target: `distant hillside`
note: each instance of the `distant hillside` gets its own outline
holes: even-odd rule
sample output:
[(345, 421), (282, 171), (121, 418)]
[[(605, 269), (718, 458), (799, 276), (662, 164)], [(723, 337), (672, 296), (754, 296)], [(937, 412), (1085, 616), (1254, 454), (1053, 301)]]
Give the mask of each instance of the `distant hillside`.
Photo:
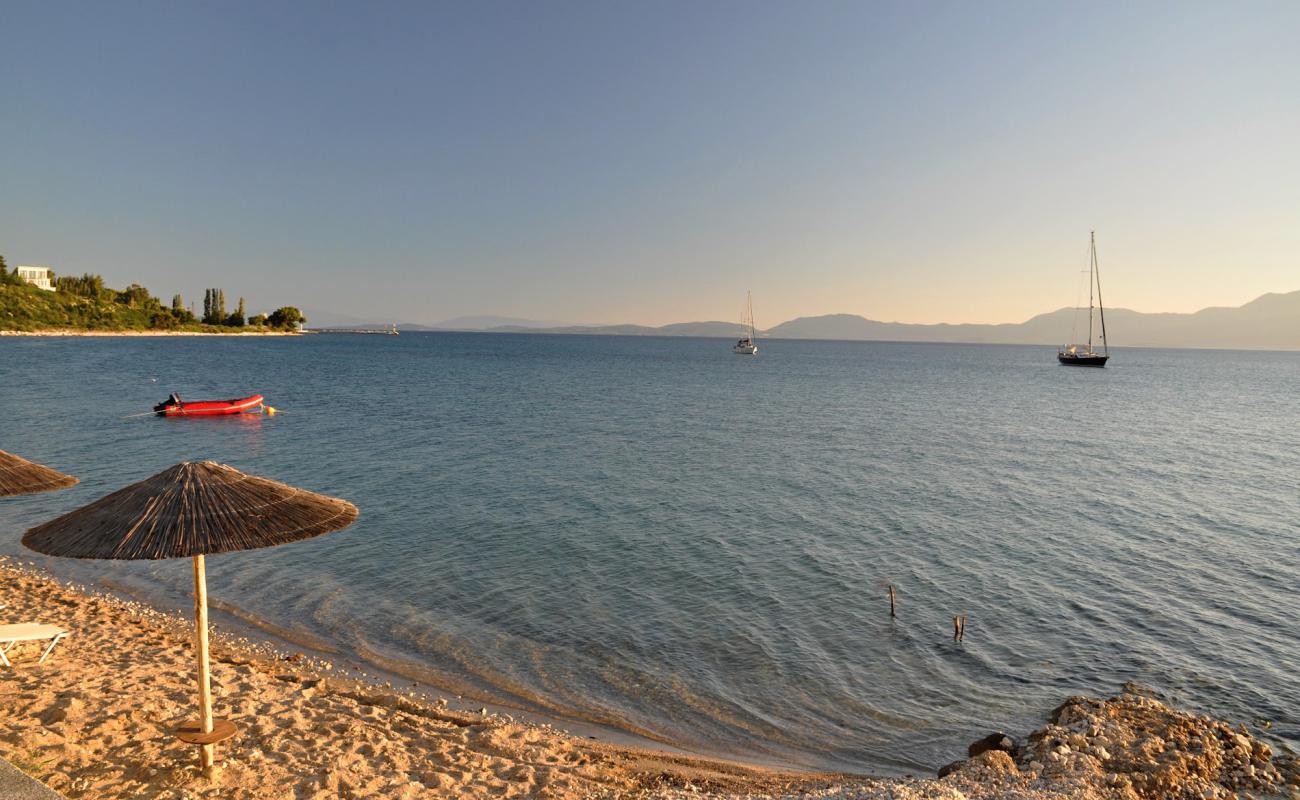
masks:
[[(1267, 294), (1238, 308), (1212, 307), (1190, 314), (1138, 312), (1120, 308), (1107, 310), (1106, 315), (1111, 342), (1117, 346), (1136, 346), (1300, 350), (1300, 291), (1283, 294)], [(1065, 308), (1035, 316), (1022, 323), (994, 324), (917, 324), (877, 321), (850, 314), (834, 314), (790, 320), (759, 334), (767, 338), (1069, 345), (1077, 311)], [(715, 321), (677, 323), (658, 327), (637, 325), (575, 325), (488, 315), (458, 317), (429, 326), (399, 323), (400, 330), (449, 330), (483, 332), (648, 336), (675, 336), (732, 338), (741, 334), (739, 323)], [(387, 328), (389, 324), (357, 322), (339, 327)], [(1078, 339), (1086, 338), (1086, 314), (1079, 315)], [(316, 310), (310, 315), (317, 326), (319, 319), (339, 318)]]
[[(1300, 350), (1300, 291), (1283, 294), (1267, 294), (1238, 308), (1212, 307), (1190, 314), (1137, 312), (1125, 308), (1106, 311), (1107, 333), (1115, 346), (1195, 347), (1210, 348)], [(1075, 309), (1066, 308), (1036, 316), (1019, 324), (916, 324), (880, 322), (853, 315), (841, 314), (799, 318), (776, 326), (764, 334), (773, 338), (1033, 344), (1068, 344), (1075, 320)], [(1078, 338), (1086, 338), (1086, 315), (1081, 315)]]
[(50, 329), (137, 330), (149, 329), (157, 309), (138, 307), (103, 297), (91, 298), (44, 290), (25, 284), (0, 284), (0, 330), (28, 331)]
[(707, 322), (693, 322), (672, 324), (663, 326), (657, 329), (659, 335), (709, 337), (722, 337), (729, 338), (741, 336), (741, 326), (737, 323), (731, 322), (709, 321)]
[(718, 322), (691, 322), (689, 323), (676, 323), (658, 327), (625, 324), (621, 325), (587, 326), (573, 325), (541, 328), (537, 327), (501, 326), (490, 328), (488, 332), (517, 332), (564, 334), (647, 336), (726, 337), (739, 336), (740, 326), (736, 323)]
[(491, 315), (470, 315), (446, 320), (427, 326), (412, 326), (430, 330), (484, 331), (496, 329), (545, 329), (571, 327), (570, 323), (554, 321), (543, 321)]

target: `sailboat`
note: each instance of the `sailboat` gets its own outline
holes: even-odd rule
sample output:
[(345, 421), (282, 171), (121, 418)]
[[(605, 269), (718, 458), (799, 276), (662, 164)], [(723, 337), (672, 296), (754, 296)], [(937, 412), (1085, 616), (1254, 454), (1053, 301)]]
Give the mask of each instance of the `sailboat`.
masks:
[(756, 337), (753, 320), (752, 305), (752, 292), (747, 292), (746, 316), (742, 323), (743, 335), (732, 348), (733, 352), (737, 354), (756, 355), (758, 350), (756, 342)]
[[(1058, 360), (1061, 365), (1095, 367), (1104, 367), (1109, 359), (1108, 345), (1105, 328), (1104, 309), (1101, 294), (1099, 272), (1095, 243), (1095, 231), (1090, 234), (1089, 315), (1088, 339), (1086, 345), (1073, 344), (1058, 349)], [(1100, 318), (1100, 341), (1103, 348), (1103, 353), (1096, 352), (1093, 347), (1094, 289), (1095, 286), (1095, 306)]]

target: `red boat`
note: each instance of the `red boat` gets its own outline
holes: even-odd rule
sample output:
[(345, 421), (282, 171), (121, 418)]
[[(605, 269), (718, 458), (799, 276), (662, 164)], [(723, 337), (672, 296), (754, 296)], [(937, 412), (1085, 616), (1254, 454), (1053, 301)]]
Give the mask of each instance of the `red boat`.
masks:
[(167, 400), (155, 406), (153, 410), (160, 416), (202, 416), (240, 414), (257, 411), (262, 407), (264, 398), (260, 393), (240, 399), (209, 401), (183, 401), (178, 394), (172, 394)]

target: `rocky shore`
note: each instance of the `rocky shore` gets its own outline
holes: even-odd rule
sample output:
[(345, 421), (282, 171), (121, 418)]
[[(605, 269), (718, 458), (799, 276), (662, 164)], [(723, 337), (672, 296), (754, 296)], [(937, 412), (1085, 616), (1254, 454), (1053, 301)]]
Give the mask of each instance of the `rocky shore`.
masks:
[[(1120, 695), (1107, 699), (1072, 697), (1051, 712), (1048, 723), (1019, 742), (1005, 733), (994, 733), (970, 745), (967, 758), (939, 769), (939, 779), (893, 780), (845, 783), (810, 791), (802, 789), (776, 794), (714, 794), (713, 798), (787, 800), (834, 798), (841, 800), (1125, 800), (1214, 800), (1230, 798), (1284, 798), (1300, 800), (1300, 758), (1293, 752), (1277, 753), (1244, 727), (1170, 708), (1142, 688), (1128, 683)], [(679, 790), (654, 793), (656, 800), (683, 800), (700, 794)]]

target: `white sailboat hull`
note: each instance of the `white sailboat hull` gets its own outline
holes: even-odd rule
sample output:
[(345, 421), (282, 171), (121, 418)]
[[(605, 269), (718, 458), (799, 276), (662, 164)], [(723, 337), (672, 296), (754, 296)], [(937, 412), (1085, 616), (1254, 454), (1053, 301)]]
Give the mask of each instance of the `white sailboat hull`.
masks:
[(752, 300), (752, 293), (747, 293), (745, 315), (742, 324), (742, 334), (732, 349), (734, 354), (749, 355), (756, 355), (758, 350), (756, 342), (756, 334), (753, 321)]

